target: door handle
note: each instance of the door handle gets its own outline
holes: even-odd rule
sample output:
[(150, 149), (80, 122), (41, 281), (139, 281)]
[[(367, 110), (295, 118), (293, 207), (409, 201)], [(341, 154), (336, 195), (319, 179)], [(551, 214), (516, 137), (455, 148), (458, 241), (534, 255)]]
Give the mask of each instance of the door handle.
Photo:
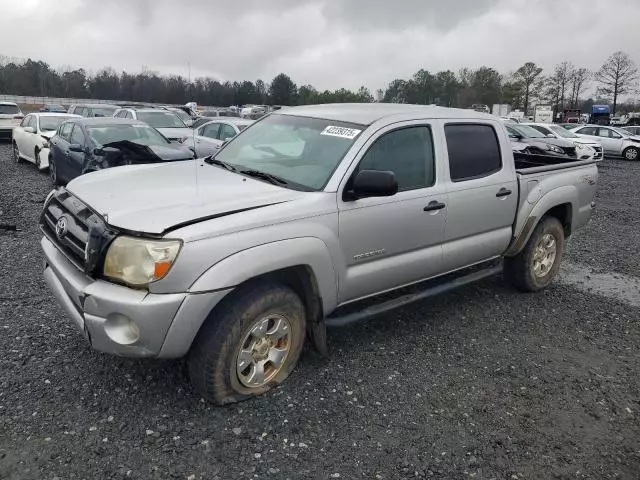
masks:
[(446, 205), (443, 203), (436, 201), (431, 201), (433, 202), (429, 202), (429, 204), (422, 209), (425, 211), (435, 211), (443, 209)]
[(496, 197), (503, 197), (508, 196), (512, 194), (512, 191), (508, 189), (504, 188), (502, 188), (496, 193)]

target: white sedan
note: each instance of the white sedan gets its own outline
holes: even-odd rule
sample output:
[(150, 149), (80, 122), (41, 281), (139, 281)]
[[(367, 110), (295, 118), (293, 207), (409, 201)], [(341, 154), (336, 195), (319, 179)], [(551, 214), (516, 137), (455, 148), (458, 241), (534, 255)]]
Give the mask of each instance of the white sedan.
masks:
[(573, 142), (576, 147), (576, 154), (579, 159), (588, 160), (603, 160), (603, 147), (601, 142), (581, 137), (570, 131), (556, 124), (536, 123), (526, 123), (528, 125), (544, 134), (549, 138), (564, 139)]
[(182, 142), (193, 150), (198, 158), (204, 157), (215, 154), (221, 147), (224, 143), (234, 137), (248, 126), (255, 122), (253, 120), (230, 117), (221, 117), (200, 125), (193, 130), (193, 137), (185, 138)]
[(55, 113), (33, 113), (25, 116), (21, 123), (13, 131), (13, 151), (14, 159), (18, 162), (23, 159), (28, 161), (34, 163), (39, 170), (43, 170), (48, 168), (49, 146), (49, 140), (54, 136), (59, 125), (63, 122), (71, 118), (80, 117), (78, 115)]

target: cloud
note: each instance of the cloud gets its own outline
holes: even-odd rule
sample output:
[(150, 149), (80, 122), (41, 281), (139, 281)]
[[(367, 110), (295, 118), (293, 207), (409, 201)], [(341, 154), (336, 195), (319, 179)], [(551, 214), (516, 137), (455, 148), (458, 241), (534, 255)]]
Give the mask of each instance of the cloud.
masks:
[(55, 66), (68, 65), (95, 71), (104, 66), (135, 72), (144, 69), (187, 76), (190, 68), (192, 76), (212, 76), (222, 80), (269, 80), (279, 72), (286, 72), (299, 84), (312, 84), (318, 89), (367, 86), (372, 89), (383, 88), (394, 78), (405, 78), (421, 68), (433, 71), (490, 65), (504, 73), (515, 70), (526, 61), (535, 61), (547, 70), (564, 60), (596, 70), (613, 51), (623, 49), (640, 63), (640, 31), (637, 27), (640, 5), (637, 0), (395, 0), (246, 0), (239, 2), (215, 0), (66, 0), (62, 2), (47, 0), (0, 0), (0, 55), (41, 59)]

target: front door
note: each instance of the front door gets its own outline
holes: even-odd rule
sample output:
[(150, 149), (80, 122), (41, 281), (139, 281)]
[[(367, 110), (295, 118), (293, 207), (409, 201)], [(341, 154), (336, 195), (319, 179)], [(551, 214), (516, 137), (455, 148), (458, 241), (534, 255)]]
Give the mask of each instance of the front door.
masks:
[(70, 145), (83, 147), (83, 151), (73, 151), (69, 148), (69, 179), (72, 179), (78, 176), (82, 175), (86, 157), (86, 152), (84, 151), (85, 145), (85, 136), (83, 132), (81, 124), (75, 124), (72, 131), (70, 141)]
[[(432, 133), (432, 125), (428, 122), (408, 122), (393, 125), (379, 131), (363, 148), (364, 152), (353, 172), (346, 177), (338, 193), (339, 223), (339, 237), (344, 263), (344, 271), (340, 272), (339, 301), (343, 303), (434, 276), (442, 270), (442, 240), (447, 213), (445, 188), (441, 179), (440, 162), (436, 162), (441, 150)], [(367, 198), (350, 201), (344, 199), (343, 192), (348, 189), (352, 178), (361, 170), (381, 170), (394, 172), (400, 190), (393, 197)]]
[(446, 140), (448, 162), (447, 189), (448, 193), (447, 220), (444, 236), (444, 256), (445, 270), (450, 271), (475, 264), (503, 254), (511, 241), (518, 202), (518, 187), (516, 175), (512, 161), (504, 161), (501, 156), (501, 152), (508, 152), (511, 148), (506, 137), (499, 134), (493, 121), (469, 122), (446, 121), (443, 126)]
[(613, 130), (609, 128), (603, 127), (599, 127), (597, 135), (598, 135), (597, 141), (603, 145), (603, 149), (606, 154), (615, 155), (621, 155), (623, 142), (622, 136)]
[(74, 123), (70, 122), (66, 122), (59, 127), (58, 134), (52, 138), (50, 143), (51, 147), (51, 156), (55, 164), (56, 171), (59, 179), (62, 181), (67, 181), (71, 179), (70, 174), (69, 142)]

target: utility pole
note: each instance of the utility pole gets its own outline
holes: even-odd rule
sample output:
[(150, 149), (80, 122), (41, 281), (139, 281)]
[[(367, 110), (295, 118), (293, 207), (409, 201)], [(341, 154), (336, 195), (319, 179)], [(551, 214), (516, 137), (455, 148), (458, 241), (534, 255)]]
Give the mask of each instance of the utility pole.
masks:
[(190, 62), (188, 62), (188, 96), (189, 96), (188, 100), (189, 102), (192, 101), (192, 97), (191, 90), (192, 90), (191, 83), (191, 71)]

